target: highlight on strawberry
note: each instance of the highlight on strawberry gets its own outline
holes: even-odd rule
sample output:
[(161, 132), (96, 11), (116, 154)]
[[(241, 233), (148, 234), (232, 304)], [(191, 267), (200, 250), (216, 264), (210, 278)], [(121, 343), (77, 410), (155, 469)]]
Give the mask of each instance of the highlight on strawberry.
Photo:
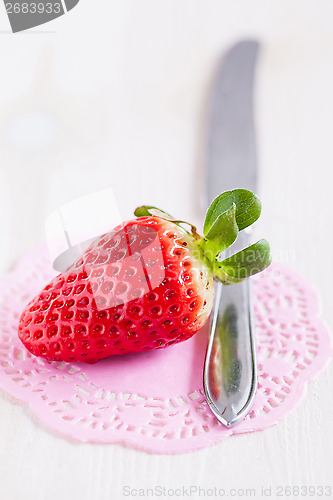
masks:
[(189, 339), (205, 324), (211, 312), (214, 294), (214, 279), (228, 286), (241, 281), (265, 269), (271, 262), (269, 243), (265, 240), (261, 240), (229, 257), (222, 259), (221, 254), (236, 241), (239, 232), (254, 223), (261, 214), (261, 201), (251, 192), (244, 189), (237, 189), (220, 194), (212, 203), (207, 211), (202, 237), (192, 225), (176, 219), (153, 206), (142, 206), (135, 210), (136, 218), (124, 223), (96, 239), (74, 264), (64, 273), (59, 274), (27, 306), (20, 317), (18, 330), (19, 338), (31, 354), (47, 359), (70, 362), (77, 361), (92, 363), (109, 356), (145, 351), (165, 347)]

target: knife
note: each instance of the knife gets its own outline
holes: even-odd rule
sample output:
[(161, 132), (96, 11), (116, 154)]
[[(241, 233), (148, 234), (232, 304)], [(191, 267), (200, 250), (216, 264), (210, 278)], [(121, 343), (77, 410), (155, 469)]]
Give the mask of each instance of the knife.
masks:
[[(257, 159), (255, 139), (253, 96), (255, 70), (260, 44), (255, 40), (244, 40), (232, 46), (219, 66), (211, 103), (208, 143), (207, 171), (207, 204), (223, 191), (241, 187), (255, 192), (257, 181)], [(211, 328), (204, 369), (204, 389), (208, 405), (219, 421), (228, 427), (232, 427), (243, 419), (249, 411), (254, 398), (257, 385), (257, 374), (253, 319), (253, 310), (250, 277), (239, 284), (224, 285), (220, 282), (216, 282), (214, 306), (211, 318)], [(229, 250), (234, 253), (249, 245), (250, 232), (242, 230), (236, 241)]]

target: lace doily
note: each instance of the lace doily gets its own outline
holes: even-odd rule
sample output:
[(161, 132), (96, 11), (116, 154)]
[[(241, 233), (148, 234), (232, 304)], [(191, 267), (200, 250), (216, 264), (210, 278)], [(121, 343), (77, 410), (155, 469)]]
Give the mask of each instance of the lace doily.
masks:
[(258, 389), (252, 409), (243, 422), (229, 430), (218, 422), (208, 408), (203, 392), (202, 375), (208, 335), (207, 325), (188, 341), (160, 350), (105, 359), (93, 365), (74, 363), (49, 362), (30, 355), (17, 337), (17, 324), (20, 313), (31, 298), (39, 292), (54, 275), (45, 247), (40, 246), (25, 256), (15, 270), (0, 281), (0, 387), (17, 399), (27, 404), (38, 419), (48, 428), (66, 437), (85, 442), (102, 443), (119, 443), (155, 453), (182, 453), (200, 449), (215, 444), (232, 435), (260, 430), (273, 425), (295, 408), (304, 394), (308, 380), (312, 379), (326, 366), (332, 355), (329, 331), (318, 317), (319, 309), (317, 296), (307, 282), (295, 271), (280, 264), (273, 264), (265, 271), (253, 279), (258, 368)]

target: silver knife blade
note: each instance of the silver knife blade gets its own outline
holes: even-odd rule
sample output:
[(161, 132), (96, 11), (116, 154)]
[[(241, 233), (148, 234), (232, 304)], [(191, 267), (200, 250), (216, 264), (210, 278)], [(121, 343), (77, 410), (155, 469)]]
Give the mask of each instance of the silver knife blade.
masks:
[[(255, 68), (259, 50), (259, 43), (254, 40), (246, 40), (235, 45), (230, 49), (219, 68), (212, 101), (208, 147), (207, 182), (207, 198), (210, 202), (223, 191), (240, 187), (255, 191), (257, 178), (257, 161), (254, 120), (253, 97)], [(249, 279), (244, 282), (227, 286), (223, 286), (220, 282), (216, 282), (216, 292), (211, 324), (211, 329), (204, 370), (204, 388), (208, 404), (215, 415), (224, 425), (231, 427), (243, 419), (248, 412), (254, 399), (257, 383), (257, 374), (253, 324), (253, 313), (251, 283)], [(234, 253), (249, 244), (249, 234), (243, 231), (239, 235), (236, 242), (231, 248)]]
[(259, 50), (259, 43), (253, 39), (237, 43), (230, 49), (219, 66), (212, 98), (209, 123), (207, 174), (207, 206), (221, 191), (242, 187), (255, 192), (257, 177), (257, 157), (255, 135), (253, 101), (254, 79), (255, 68)]

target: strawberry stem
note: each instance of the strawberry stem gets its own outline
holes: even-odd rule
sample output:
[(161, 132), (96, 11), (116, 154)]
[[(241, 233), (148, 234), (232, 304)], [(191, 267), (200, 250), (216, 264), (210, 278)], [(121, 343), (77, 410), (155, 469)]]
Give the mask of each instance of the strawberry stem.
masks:
[(262, 240), (221, 261), (220, 257), (221, 253), (232, 245), (237, 238), (240, 231), (253, 224), (259, 217), (261, 213), (261, 205), (260, 201), (251, 191), (243, 189), (236, 189), (231, 191), (227, 191), (215, 198), (208, 209), (204, 225), (204, 236), (198, 243), (216, 279), (220, 280), (223, 284), (237, 283), (265, 269), (271, 263), (270, 248), (267, 240)]
[[(243, 189), (236, 189), (231, 191), (226, 191), (214, 199), (207, 211), (204, 226), (204, 236), (199, 235), (195, 226), (185, 221), (175, 219), (169, 214), (153, 206), (146, 206), (138, 207), (134, 212), (137, 217), (155, 216), (171, 222), (181, 227), (180, 224), (188, 224), (191, 228), (191, 234), (202, 258), (212, 270), (215, 278), (225, 284), (237, 283), (265, 269), (271, 263), (270, 248), (268, 242), (263, 239), (226, 259), (220, 260), (221, 253), (231, 246), (237, 238), (240, 231), (253, 224), (259, 217), (261, 213), (261, 202), (251, 191)], [(189, 234), (186, 230), (181, 228)]]

